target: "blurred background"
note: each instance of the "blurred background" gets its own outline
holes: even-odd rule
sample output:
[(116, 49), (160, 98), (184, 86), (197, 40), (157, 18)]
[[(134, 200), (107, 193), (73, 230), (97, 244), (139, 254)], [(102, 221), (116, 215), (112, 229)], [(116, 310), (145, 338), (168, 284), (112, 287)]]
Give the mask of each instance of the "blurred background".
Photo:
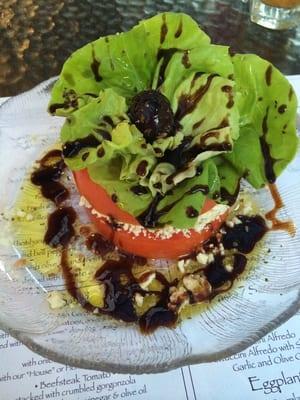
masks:
[(158, 1), (148, 0), (50, 0), (0, 0), (0, 96), (11, 96), (31, 88), (40, 82), (52, 76), (59, 74), (64, 60), (76, 49), (100, 36), (126, 30), (142, 19), (164, 11), (178, 11), (188, 13), (194, 18), (211, 37), (214, 43), (231, 45), (233, 52), (253, 52), (271, 61), (285, 74), (300, 74), (300, 27), (285, 31), (272, 31), (252, 23), (249, 18), (249, 5), (241, 0), (163, 0)]

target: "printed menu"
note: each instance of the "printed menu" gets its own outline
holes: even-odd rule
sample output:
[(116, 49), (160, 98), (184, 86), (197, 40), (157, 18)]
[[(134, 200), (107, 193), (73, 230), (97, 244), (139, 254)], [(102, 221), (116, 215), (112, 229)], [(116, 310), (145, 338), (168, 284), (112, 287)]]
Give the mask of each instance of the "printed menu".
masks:
[(75, 368), (53, 362), (33, 353), (18, 341), (13, 338), (6, 333), (0, 331), (0, 400), (42, 400), (47, 399), (70, 400), (113, 400), (117, 399), (158, 400), (162, 398), (176, 400), (198, 400), (202, 399), (219, 400), (223, 399), (238, 400), (300, 400), (300, 313), (279, 328), (268, 334), (254, 345), (239, 353), (218, 362), (188, 366), (165, 373), (146, 375), (116, 374)]
[[(56, 363), (32, 352), (21, 343), (5, 332), (0, 331), (0, 400), (41, 400), (48, 399), (71, 400), (113, 400), (117, 399), (156, 400), (160, 399), (185, 400), (198, 400), (202, 399), (219, 400), (261, 400), (300, 400), (300, 313), (250, 347), (239, 353), (217, 362), (187, 366), (165, 373), (142, 375), (120, 374), (80, 369)], [(300, 76), (294, 76), (289, 78), (300, 98)]]

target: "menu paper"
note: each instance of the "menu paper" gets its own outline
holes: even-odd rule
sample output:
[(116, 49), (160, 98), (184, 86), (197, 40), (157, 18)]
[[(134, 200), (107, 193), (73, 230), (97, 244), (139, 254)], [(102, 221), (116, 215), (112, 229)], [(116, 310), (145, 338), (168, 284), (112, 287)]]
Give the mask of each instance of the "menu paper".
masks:
[[(0, 331), (0, 400), (41, 400), (48, 399), (71, 400), (105, 400), (126, 399), (157, 400), (161, 399), (184, 400), (198, 400), (202, 399), (219, 400), (300, 400), (300, 312), (282, 326), (268, 334), (252, 346), (239, 353), (218, 362), (188, 366), (165, 373), (146, 375), (116, 374), (80, 369), (56, 363), (42, 357), (32, 352), (21, 343), (4, 332)], [(290, 76), (289, 79), (300, 99), (300, 76)]]

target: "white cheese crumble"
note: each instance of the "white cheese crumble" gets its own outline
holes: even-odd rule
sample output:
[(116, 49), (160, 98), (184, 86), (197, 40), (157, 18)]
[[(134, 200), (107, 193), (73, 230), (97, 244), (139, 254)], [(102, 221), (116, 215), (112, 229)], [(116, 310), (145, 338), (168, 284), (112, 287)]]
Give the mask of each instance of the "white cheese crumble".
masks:
[(87, 208), (92, 208), (92, 207), (88, 201), (84, 196), (80, 196), (79, 205), (80, 206), (82, 207), (83, 206)]
[(217, 204), (211, 209), (205, 213), (199, 215), (195, 224), (194, 229), (196, 232), (200, 232), (204, 230), (204, 229), (208, 230), (209, 229), (209, 225), (210, 223), (218, 218), (229, 210), (229, 206), (221, 204)]
[(64, 307), (67, 303), (62, 294), (63, 293), (61, 293), (57, 291), (53, 291), (47, 294), (47, 300), (49, 304), (51, 309), (59, 309)]
[[(118, 225), (119, 225), (117, 229), (126, 231), (133, 234), (135, 236), (141, 236), (139, 235), (147, 236), (149, 233), (153, 235), (154, 240), (157, 239), (167, 239), (171, 238), (175, 234), (183, 234), (186, 238), (190, 237), (190, 233), (188, 229), (181, 229), (175, 228), (170, 225), (165, 226), (164, 228), (156, 229), (147, 229), (140, 225), (136, 225), (122, 222), (118, 221)], [(95, 210), (86, 199), (84, 196), (80, 196), (79, 206), (91, 209), (91, 213), (98, 218), (102, 218), (109, 222), (110, 222), (110, 217)]]
[(199, 264), (206, 265), (208, 264), (209, 255), (205, 253), (198, 253), (196, 257), (196, 258), (199, 263)]
[(224, 266), (225, 270), (229, 273), (231, 273), (233, 270), (233, 265), (228, 263), (225, 263)]

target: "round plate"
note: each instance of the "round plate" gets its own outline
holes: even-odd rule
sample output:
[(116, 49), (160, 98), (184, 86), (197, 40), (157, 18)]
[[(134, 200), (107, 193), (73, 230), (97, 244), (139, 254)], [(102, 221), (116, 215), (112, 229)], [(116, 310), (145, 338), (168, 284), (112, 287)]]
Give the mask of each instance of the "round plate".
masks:
[[(165, 371), (188, 364), (213, 361), (229, 356), (244, 349), (287, 320), (300, 308), (300, 276), (298, 267), (300, 260), (300, 158), (299, 154), (278, 180), (278, 187), (286, 206), (277, 214), (280, 219), (292, 219), (298, 231), (293, 238), (283, 231), (272, 231), (267, 234), (262, 251), (256, 253), (252, 268), (237, 281), (231, 291), (217, 298), (190, 319), (186, 319), (174, 329), (160, 328), (152, 334), (142, 335), (135, 325), (122, 323), (107, 317), (90, 314), (78, 308), (66, 308), (56, 313), (47, 306), (46, 292), (60, 283), (50, 281), (42, 277), (28, 264), (20, 268), (18, 242), (12, 235), (11, 224), (7, 216), (12, 208), (26, 172), (31, 168), (33, 163), (48, 147), (57, 142), (63, 119), (49, 116), (46, 111), (52, 85), (55, 77), (41, 84), (30, 91), (10, 99), (0, 107), (0, 222), (1, 226), (0, 241), (0, 328), (11, 334), (34, 351), (57, 362), (84, 368), (123, 373), (149, 373)], [(263, 189), (253, 194), (266, 211), (274, 206), (268, 189)], [(32, 237), (25, 237), (29, 244)]]

